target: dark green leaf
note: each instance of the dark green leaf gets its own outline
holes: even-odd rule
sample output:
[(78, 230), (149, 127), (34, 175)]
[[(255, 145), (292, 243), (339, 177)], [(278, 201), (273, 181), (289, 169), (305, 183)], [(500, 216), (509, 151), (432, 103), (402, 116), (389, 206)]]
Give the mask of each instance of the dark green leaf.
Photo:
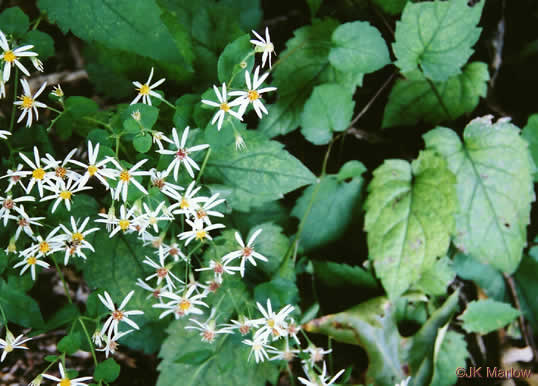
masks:
[(1, 29), (4, 34), (12, 34), (16, 37), (22, 37), (29, 28), (29, 19), (27, 15), (18, 7), (12, 7), (4, 10), (0, 15), (0, 23)]
[(2, 306), (8, 320), (24, 327), (43, 328), (45, 325), (38, 303), (34, 299), (18, 289), (8, 284), (2, 280), (0, 280), (0, 306)]
[[(529, 150), (534, 161), (535, 165), (538, 165), (538, 113), (530, 116), (526, 125), (523, 129), (522, 136), (529, 144)], [(534, 182), (538, 181), (538, 173), (535, 172), (534, 177)]]
[(251, 72), (254, 65), (254, 55), (249, 55), (253, 49), (249, 35), (243, 35), (227, 45), (218, 60), (218, 78), (221, 83), (226, 83), (228, 88), (239, 88), (244, 86), (244, 71), (248, 71)]
[(57, 346), (57, 350), (68, 355), (72, 355), (79, 350), (81, 343), (81, 335), (77, 332), (71, 332), (70, 334), (64, 337), (58, 342)]
[(452, 265), (458, 276), (465, 280), (471, 280), (486, 293), (487, 296), (495, 300), (502, 301), (506, 300), (506, 285), (502, 273), (501, 273), (490, 265), (482, 263), (462, 253), (459, 253), (454, 256)]
[(25, 44), (30, 44), (34, 45), (33, 51), (39, 53), (39, 59), (43, 61), (48, 58), (54, 56), (55, 51), (54, 46), (54, 40), (47, 34), (43, 32), (36, 30), (31, 30), (25, 34), (22, 43)]
[(148, 134), (137, 135), (133, 140), (133, 145), (136, 150), (140, 153), (145, 153), (149, 151), (151, 147), (152, 143), (152, 136)]
[(315, 272), (318, 279), (325, 284), (332, 287), (347, 287), (352, 286), (356, 287), (377, 288), (378, 286), (376, 279), (372, 274), (357, 266), (351, 266), (347, 264), (324, 261), (314, 261)]
[(97, 381), (114, 382), (120, 374), (120, 366), (113, 358), (109, 358), (98, 364), (95, 369), (93, 377)]

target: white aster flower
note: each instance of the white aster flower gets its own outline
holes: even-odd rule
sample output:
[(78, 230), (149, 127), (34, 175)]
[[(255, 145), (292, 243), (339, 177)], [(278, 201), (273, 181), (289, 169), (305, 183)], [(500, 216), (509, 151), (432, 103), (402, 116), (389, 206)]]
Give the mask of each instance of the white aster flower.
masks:
[(248, 359), (249, 361), (253, 353), (254, 354), (256, 363), (262, 362), (266, 359), (269, 359), (266, 349), (276, 350), (276, 348), (265, 343), (263, 340), (254, 338), (254, 340), (245, 339), (241, 342), (252, 347), (249, 355)]
[(71, 230), (62, 224), (59, 225), (65, 234), (67, 248), (66, 246), (64, 261), (64, 265), (67, 265), (70, 257), (74, 254), (86, 260), (86, 255), (82, 252), (82, 249), (89, 249), (93, 252), (95, 252), (93, 247), (86, 239), (87, 236), (92, 233), (99, 230), (97, 227), (86, 230), (85, 229), (90, 219), (89, 216), (85, 218), (79, 227), (77, 223), (72, 215), (70, 219), (71, 226)]
[[(143, 203), (144, 211), (141, 217), (142, 217), (144, 221), (144, 226), (141, 228), (144, 232), (148, 226), (152, 226), (153, 230), (157, 233), (159, 229), (158, 228), (158, 221), (169, 221), (173, 220), (173, 217), (168, 216), (164, 214), (164, 208), (165, 202), (163, 201), (153, 210), (145, 203)], [(163, 215), (158, 215), (163, 209)]]
[(32, 64), (37, 71), (42, 72), (44, 71), (43, 62), (36, 57), (30, 57)]
[(172, 150), (167, 150), (163, 149), (157, 150), (157, 153), (175, 156), (167, 169), (168, 174), (173, 168), (174, 172), (174, 178), (177, 182), (179, 168), (182, 162), (184, 164), (187, 171), (191, 178), (194, 178), (193, 168), (199, 170), (200, 168), (196, 163), (189, 155), (190, 153), (199, 151), (208, 148), (208, 144), (197, 145), (187, 148), (186, 146), (189, 130), (189, 126), (187, 126), (182, 135), (180, 142), (175, 126), (172, 130), (173, 143), (176, 149)]
[(112, 336), (111, 337), (105, 336), (103, 337), (106, 342), (105, 346), (104, 347), (100, 349), (96, 349), (96, 351), (104, 351), (107, 359), (110, 353), (114, 354), (117, 350), (119, 346), (120, 345), (116, 342), (124, 336), (130, 333), (135, 330), (131, 329), (123, 332), (117, 332)]
[(106, 188), (108, 191), (109, 187), (108, 182), (107, 183), (106, 178), (115, 179), (115, 171), (111, 169), (104, 168), (104, 166), (110, 162), (110, 158), (106, 158), (98, 162), (97, 161), (99, 150), (100, 145), (101, 144), (97, 143), (94, 148), (91, 142), (92, 141), (88, 141), (88, 164), (85, 164), (79, 161), (75, 160), (70, 160), (70, 162), (79, 166), (87, 170), (79, 180), (81, 185), (85, 185), (91, 177), (96, 177)]
[(77, 149), (75, 148), (70, 151), (63, 161), (57, 160), (48, 153), (40, 160), (46, 165), (45, 169), (54, 169), (47, 172), (47, 177), (60, 179), (69, 178), (76, 180), (80, 178), (79, 174), (67, 168), (67, 164), (69, 163), (72, 156), (76, 153)]
[(310, 358), (308, 362), (307, 360), (302, 360), (303, 363), (306, 364), (309, 362), (312, 367), (317, 362), (323, 361), (324, 356), (332, 352), (332, 349), (330, 349), (324, 350), (323, 348), (314, 346), (315, 345), (309, 345), (309, 347), (303, 351), (310, 354)]
[(0, 347), (3, 351), (0, 358), (0, 362), (3, 362), (6, 356), (15, 349), (29, 349), (23, 344), (26, 342), (31, 340), (31, 338), (24, 339), (22, 334), (15, 338), (10, 331), (6, 329), (6, 340), (0, 338)]
[(222, 283), (222, 277), (224, 273), (232, 275), (239, 270), (239, 267), (231, 267), (226, 265), (230, 262), (222, 263), (215, 260), (211, 260), (208, 267), (204, 267), (196, 269), (196, 271), (205, 271), (210, 270), (214, 272), (214, 278), (217, 283)]
[(47, 166), (43, 167), (41, 165), (41, 161), (39, 155), (39, 151), (35, 145), (33, 149), (35, 163), (30, 160), (27, 156), (20, 152), (19, 155), (33, 171), (18, 171), (12, 174), (15, 175), (22, 176), (31, 175), (31, 179), (26, 188), (26, 193), (30, 192), (35, 184), (37, 184), (40, 197), (43, 197), (43, 183), (49, 181), (50, 178), (48, 177), (46, 172)]
[(176, 184), (165, 181), (169, 174), (166, 170), (162, 171), (158, 171), (154, 168), (150, 170), (150, 175), (151, 181), (153, 186), (157, 187), (162, 193), (172, 198), (177, 198), (179, 191), (184, 190), (184, 188)]
[(129, 170), (125, 169), (113, 158), (107, 158), (119, 169), (114, 172), (119, 178), (118, 184), (114, 192), (114, 199), (118, 201), (121, 193), (123, 202), (127, 201), (128, 187), (131, 182), (136, 188), (142, 192), (147, 195), (148, 193), (146, 189), (133, 177), (138, 176), (143, 176), (151, 174), (149, 171), (137, 171), (142, 165), (148, 161), (148, 159), (144, 159), (138, 162), (132, 166)]
[(226, 85), (224, 82), (222, 85), (222, 94), (214, 84), (213, 88), (218, 99), (219, 103), (209, 100), (202, 100), (202, 103), (215, 107), (219, 107), (219, 110), (214, 116), (210, 124), (213, 124), (218, 121), (217, 125), (219, 132), (221, 128), (224, 118), (227, 113), (231, 115), (241, 121), (242, 121), (242, 115), (234, 111), (230, 108), (239, 105), (243, 102), (239, 99), (235, 99), (233, 102), (228, 102), (227, 97)]
[(39, 201), (46, 201), (56, 199), (52, 207), (52, 212), (53, 214), (62, 200), (69, 212), (71, 209), (71, 201), (75, 193), (86, 190), (90, 190), (92, 188), (88, 186), (82, 186), (71, 178), (68, 178), (67, 182), (62, 179), (57, 179), (55, 184), (48, 184), (43, 187), (53, 193), (47, 196), (45, 196)]
[(40, 256), (35, 256), (31, 255), (33, 256), (28, 256), (23, 258), (23, 260), (14, 265), (13, 268), (18, 268), (22, 266), (20, 273), (22, 276), (26, 271), (26, 270), (30, 269), (31, 273), (32, 280), (36, 281), (35, 280), (36, 274), (36, 264), (44, 268), (49, 268), (50, 265), (44, 261), (40, 260)]
[(131, 290), (126, 296), (118, 308), (116, 308), (110, 296), (106, 290), (104, 293), (104, 297), (98, 294), (98, 297), (103, 304), (112, 312), (103, 326), (102, 331), (103, 335), (107, 335), (110, 340), (113, 331), (116, 336), (118, 333), (118, 326), (120, 322), (125, 322), (136, 330), (140, 330), (137, 324), (128, 317), (131, 315), (141, 315), (145, 312), (138, 310), (125, 311), (125, 307), (133, 295), (135, 290)]
[(6, 226), (9, 219), (17, 219), (13, 216), (10, 216), (11, 210), (15, 210), (18, 206), (16, 205), (21, 202), (27, 202), (31, 201), (32, 203), (36, 199), (32, 196), (22, 196), (14, 198), (10, 194), (5, 197), (0, 196), (0, 216), (3, 220), (3, 225)]
[(239, 315), (239, 320), (231, 320), (231, 323), (225, 325), (230, 331), (238, 330), (242, 336), (246, 335), (250, 332), (251, 328), (256, 328), (262, 323), (258, 320), (253, 320), (249, 319), (243, 315)]
[(94, 221), (99, 222), (107, 224), (107, 229), (110, 233), (109, 225), (113, 226), (113, 229), (109, 236), (110, 238), (120, 231), (126, 232), (135, 230), (134, 221), (134, 212), (136, 208), (134, 207), (127, 211), (126, 207), (123, 205), (121, 205), (120, 210), (120, 216), (118, 219), (114, 214), (111, 218), (110, 214), (103, 214), (99, 213), (98, 215), (103, 217)]
[(245, 245), (239, 233), (235, 231), (235, 237), (241, 249), (231, 252), (227, 254), (222, 258), (223, 262), (236, 259), (237, 258), (241, 258), (240, 267), (240, 272), (242, 278), (244, 276), (245, 268), (245, 263), (247, 260), (256, 267), (256, 259), (266, 262), (268, 261), (266, 257), (262, 255), (255, 251), (253, 245), (255, 240), (262, 231), (262, 229), (257, 229)]
[(185, 240), (185, 246), (187, 246), (192, 240), (196, 239), (202, 242), (206, 239), (213, 240), (209, 233), (210, 230), (225, 228), (224, 224), (213, 224), (205, 227), (201, 224), (194, 223), (189, 220), (185, 220), (192, 228), (192, 230), (180, 233), (178, 236), (180, 240)]
[(46, 87), (47, 83), (45, 81), (40, 88), (36, 93), (32, 95), (28, 82), (24, 79), (20, 79), (21, 83), (23, 87), (24, 94), (21, 96), (19, 96), (20, 101), (15, 101), (13, 105), (18, 105), (22, 112), (17, 122), (18, 123), (22, 121), (27, 114), (27, 119), (26, 126), (29, 127), (31, 126), (33, 119), (33, 114), (35, 114), (35, 119), (38, 120), (39, 118), (39, 113), (37, 108), (45, 108), (48, 106), (43, 103), (36, 100)]
[(0, 177), (0, 179), (5, 178), (9, 178), (9, 183), (7, 187), (4, 192), (8, 192), (18, 183), (21, 187), (22, 189), (26, 191), (26, 188), (22, 183), (20, 174), (16, 174), (21, 171), (22, 171), (23, 166), (22, 164), (18, 164), (16, 168), (17, 169), (8, 169), (6, 175)]
[(196, 203), (196, 207), (194, 210), (194, 216), (195, 222), (199, 222), (204, 223), (207, 225), (211, 225), (211, 221), (209, 216), (221, 217), (225, 216), (221, 213), (211, 209), (219, 205), (225, 201), (225, 199), (217, 199), (220, 193), (216, 193), (208, 199), (203, 202), (203, 205), (200, 205), (200, 203)]
[(323, 366), (322, 373), (318, 375), (315, 371), (307, 366), (303, 366), (303, 369), (308, 378), (308, 379), (302, 377), (298, 377), (298, 380), (303, 384), (307, 386), (326, 386), (333, 385), (336, 380), (344, 373), (345, 369), (340, 370), (334, 377), (328, 380), (329, 376), (326, 375), (327, 371), (325, 362), (323, 362)]
[(72, 379), (68, 378), (64, 370), (62, 363), (58, 361), (60, 376), (62, 377), (60, 378), (46, 374), (42, 374), (42, 377), (58, 382), (56, 386), (88, 386), (85, 382), (93, 379), (93, 377), (89, 376), (76, 378)]
[(36, 243), (21, 252), (21, 255), (26, 257), (34, 255), (37, 257), (43, 256), (47, 256), (55, 252), (62, 250), (63, 244), (65, 240), (65, 235), (55, 235), (60, 229), (60, 227), (57, 227), (50, 231), (45, 239), (39, 234), (35, 239)]
[(17, 225), (17, 229), (15, 233), (15, 241), (19, 238), (21, 231), (24, 231), (29, 237), (33, 237), (33, 231), (31, 225), (41, 226), (43, 225), (37, 221), (42, 220), (46, 217), (31, 217), (25, 212), (23, 204), (19, 207), (15, 207), (14, 210), (20, 215), (16, 219)]
[(64, 93), (62, 89), (60, 83), (53, 87), (53, 89), (52, 94), (59, 98), (62, 98), (64, 95)]
[(163, 289), (162, 287), (155, 287), (155, 288), (150, 286), (144, 281), (142, 279), (138, 278), (136, 283), (135, 284), (145, 290), (151, 293), (146, 296), (146, 299), (149, 299), (151, 297), (157, 298), (161, 303), (162, 301), (160, 295)]
[(27, 45), (23, 46), (13, 49), (10, 48), (7, 40), (5, 35), (0, 30), (0, 48), (2, 48), (3, 52), (0, 56), (0, 59), (4, 62), (3, 75), (3, 81), (6, 82), (9, 80), (12, 66), (16, 65), (26, 76), (30, 76), (30, 74), (26, 68), (20, 63), (19, 58), (22, 57), (28, 57), (37, 56), (38, 54), (34, 52), (28, 51), (34, 47), (33, 45)]
[(409, 383), (411, 379), (411, 377), (410, 376), (405, 379), (404, 379), (399, 383), (395, 384), (395, 386), (407, 386)]
[(196, 286), (189, 286), (181, 296), (171, 292), (162, 292), (161, 297), (172, 299), (170, 302), (163, 304), (156, 304), (152, 306), (155, 308), (161, 308), (166, 310), (160, 314), (159, 318), (161, 319), (170, 314), (174, 314), (174, 317), (177, 319), (186, 315), (193, 314), (202, 315), (203, 311), (199, 306), (209, 307), (206, 303), (201, 300), (206, 296), (203, 294), (193, 294), (196, 289)]
[(92, 340), (96, 347), (102, 347), (103, 345), (103, 340), (105, 336), (103, 335), (99, 329), (98, 330), (97, 328), (92, 336)]
[(267, 26), (265, 32), (265, 39), (256, 32), (257, 31), (251, 30), (258, 40), (250, 40), (250, 42), (256, 46), (256, 52), (263, 52), (262, 59), (262, 69), (265, 65), (268, 58), (269, 60), (269, 67), (272, 68), (271, 58), (271, 54), (275, 54), (274, 46), (270, 39), (269, 31)]
[(198, 203), (206, 200), (206, 197), (195, 197), (196, 193), (202, 188), (200, 187), (194, 188), (196, 182), (192, 181), (188, 186), (183, 195), (176, 192), (172, 195), (178, 202), (172, 205), (168, 209), (174, 214), (184, 214), (188, 217), (191, 216), (195, 216), (195, 210)]
[(151, 81), (154, 73), (154, 68), (152, 67), (148, 80), (143, 84), (137, 81), (131, 83), (137, 88), (138, 94), (131, 103), (131, 105), (137, 103), (142, 97), (142, 103), (149, 104), (147, 105), (152, 105), (150, 96), (152, 96), (159, 99), (163, 99), (161, 95), (152, 90), (162, 84), (166, 80), (163, 78), (151, 85)]
[(285, 320), (294, 309), (292, 305), (287, 305), (284, 307), (276, 314), (272, 309), (270, 299), (267, 299), (267, 310), (265, 310), (261, 304), (257, 302), (257, 306), (263, 317), (257, 321), (263, 323), (262, 327), (256, 331), (254, 337), (266, 340), (268, 336), (272, 336), (275, 340), (283, 336), (287, 336), (287, 324)]
[(168, 246), (163, 244), (162, 246), (164, 255), (167, 256), (172, 256), (175, 262), (179, 261), (179, 257), (181, 257), (185, 262), (186, 258), (186, 257), (182, 251), (177, 243), (173, 243), (169, 245)]
[(218, 334), (229, 334), (234, 333), (226, 328), (217, 328), (216, 322), (214, 318), (215, 310), (214, 308), (210, 313), (209, 318), (203, 323), (191, 318), (189, 321), (195, 324), (193, 325), (189, 325), (184, 328), (187, 329), (191, 329), (200, 331), (200, 335), (203, 342), (213, 343), (215, 339)]
[(283, 360), (289, 362), (291, 362), (301, 351), (298, 349), (290, 349), (288, 339), (286, 339), (285, 345), (283, 349), (269, 350), (268, 349), (268, 353), (275, 355), (269, 359), (272, 361), (275, 360)]
[(155, 273), (145, 278), (146, 281), (150, 280), (156, 277), (157, 279), (157, 286), (159, 286), (164, 279), (169, 290), (170, 291), (176, 288), (173, 279), (181, 284), (184, 284), (182, 280), (172, 273), (170, 269), (170, 265), (165, 265), (166, 256), (164, 253), (162, 248), (159, 248), (159, 265), (147, 256), (145, 256), (145, 260), (142, 262), (144, 263), (154, 268), (155, 268)]
[(259, 66), (257, 66), (255, 70), (252, 82), (251, 81), (249, 71), (245, 71), (245, 80), (247, 87), (247, 91), (233, 91), (228, 94), (231, 96), (238, 96), (241, 103), (239, 111), (239, 115), (243, 115), (250, 103), (252, 103), (255, 111), (259, 118), (262, 119), (263, 113), (268, 114), (268, 112), (261, 100), (261, 94), (276, 90), (276, 87), (267, 87), (259, 89), (263, 82), (268, 77), (269, 73), (266, 73), (259, 78)]
[(236, 151), (240, 152), (246, 150), (247, 147), (245, 142), (242, 136), (237, 133), (235, 135), (235, 147)]
[(300, 346), (300, 342), (297, 336), (297, 333), (301, 330), (301, 326), (296, 324), (295, 319), (290, 317), (290, 321), (288, 322), (287, 331), (287, 335), (293, 338), (297, 344), (298, 345)]
[(9, 131), (4, 130), (0, 130), (0, 139), (7, 139), (7, 136), (11, 135), (11, 132)]

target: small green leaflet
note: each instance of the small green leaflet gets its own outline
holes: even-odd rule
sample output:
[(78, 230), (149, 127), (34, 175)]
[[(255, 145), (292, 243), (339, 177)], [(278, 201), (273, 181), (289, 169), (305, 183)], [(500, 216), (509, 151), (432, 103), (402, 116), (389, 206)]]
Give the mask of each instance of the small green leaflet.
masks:
[(368, 234), (368, 243), (369, 251), (377, 275), (391, 299), (397, 298), (413, 284), (419, 280), (422, 273), (433, 266), (437, 257), (443, 256), (447, 252), (454, 225), (454, 213), (457, 207), (454, 176), (447, 166), (445, 160), (430, 151), (423, 151), (411, 165), (405, 160), (387, 160), (373, 172), (374, 177), (368, 188), (369, 195), (365, 204), (366, 214), (364, 227)]
[(396, 64), (403, 73), (418, 69), (422, 70), (426, 77), (435, 81), (445, 81), (449, 78), (458, 74), (473, 52), (472, 47), (480, 36), (481, 28), (476, 27), (480, 19), (485, 2), (484, 0), (472, 7), (467, 6), (469, 0), (451, 0), (443, 2), (439, 1), (418, 3), (408, 2), (403, 12), (401, 20), (396, 24), (395, 39), (393, 49), (397, 59)]
[[(526, 139), (529, 144), (529, 149), (535, 165), (538, 164), (538, 114), (533, 114), (535, 115), (530, 116), (528, 120), (527, 125), (523, 128), (522, 137)], [(534, 173), (534, 182), (538, 181), (538, 173)]]
[[(249, 35), (243, 35), (227, 45), (218, 60), (218, 76), (220, 84), (226, 83), (227, 88), (230, 89), (234, 87), (239, 88), (243, 87), (245, 82), (244, 72), (247, 71), (251, 72), (254, 65), (254, 56), (250, 55), (252, 48)], [(243, 61), (247, 65), (243, 67), (241, 64)]]
[(463, 321), (463, 329), (468, 332), (477, 332), (481, 334), (486, 334), (496, 330), (505, 326), (519, 316), (521, 313), (509, 304), (489, 299), (470, 302), (465, 311), (459, 318)]
[(531, 160), (526, 141), (519, 136), (519, 128), (502, 119), (493, 125), (491, 115), (472, 120), (464, 130), (463, 144), (456, 133), (450, 129), (439, 127), (425, 134), (424, 138), (427, 148), (435, 150), (446, 158), (451, 171), (457, 175), (457, 190), (459, 206), (456, 223), (455, 245), (463, 252), (482, 262), (487, 263), (504, 272), (511, 273), (517, 269), (522, 256), (522, 250), (526, 243), (526, 227), (530, 220), (530, 204), (534, 200), (533, 181), (534, 166)]
[(489, 76), (487, 64), (480, 62), (474, 62), (467, 65), (461, 74), (453, 77), (444, 82), (435, 82), (434, 84), (449, 114), (444, 109), (431, 86), (419, 70), (415, 70), (405, 74), (405, 79), (398, 79), (392, 89), (385, 109), (382, 126), (385, 128), (394, 126), (413, 125), (422, 121), (433, 124), (437, 124), (446, 120), (452, 120), (466, 113), (472, 112), (478, 104), (480, 97), (486, 97), (487, 83)]

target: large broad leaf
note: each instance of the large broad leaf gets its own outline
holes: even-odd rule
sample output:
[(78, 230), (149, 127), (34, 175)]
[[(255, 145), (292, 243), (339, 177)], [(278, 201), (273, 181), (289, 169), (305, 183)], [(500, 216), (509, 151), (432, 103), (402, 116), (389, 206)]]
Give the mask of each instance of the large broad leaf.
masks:
[(330, 51), (329, 58), (330, 63), (337, 69), (341, 71), (348, 72), (352, 71), (364, 74), (376, 71), (381, 68), (390, 63), (390, 58), (387, 46), (380, 32), (374, 27), (367, 22), (355, 21), (356, 22), (345, 23), (336, 28), (332, 35), (332, 40), (333, 46)]
[(102, 43), (110, 47), (131, 52), (157, 60), (179, 64), (184, 63), (184, 59), (175, 43), (174, 39), (160, 19), (161, 11), (154, 0), (148, 0), (135, 4), (129, 0), (39, 0), (38, 5), (40, 9), (46, 12), (51, 21), (56, 22), (65, 34), (70, 30), (79, 37), (90, 42), (95, 41)]
[(421, 69), (426, 77), (435, 81), (443, 81), (460, 73), (462, 67), (467, 61), (473, 52), (472, 47), (479, 37), (482, 28), (477, 28), (485, 1), (483, 0), (472, 7), (468, 7), (468, 0), (451, 0), (444, 2), (439, 1), (415, 3), (409, 2), (404, 9), (401, 20), (396, 24), (395, 41), (393, 49), (397, 59), (396, 64), (402, 72), (407, 72), (417, 69)]
[(230, 205), (237, 210), (246, 211), (252, 206), (259, 205), (265, 202), (282, 198), (284, 194), (315, 181), (315, 176), (298, 160), (284, 149), (282, 144), (268, 140), (261, 134), (251, 131), (247, 131), (241, 134), (247, 146), (246, 150), (240, 152), (234, 149), (234, 136), (207, 137), (212, 133), (206, 133), (206, 137), (211, 143), (213, 151), (208, 161), (204, 176), (223, 185), (230, 190), (222, 189)]
[(382, 385), (393, 385), (404, 377), (402, 370), (402, 364), (400, 360), (400, 352), (401, 338), (398, 331), (395, 318), (394, 307), (386, 297), (379, 297), (370, 300), (341, 313), (327, 315), (309, 322), (304, 327), (306, 331), (325, 334), (341, 342), (358, 345), (364, 348), (368, 355), (368, 368), (366, 384), (372, 383)]
[(534, 166), (529, 155), (527, 143), (520, 137), (518, 128), (505, 120), (492, 124), (491, 116), (474, 119), (465, 127), (463, 144), (455, 132), (446, 128), (436, 128), (423, 136), (428, 148), (436, 150), (446, 158), (450, 168), (457, 176), (457, 188), (459, 208), (456, 218), (456, 227), (455, 244), (460, 250), (482, 262), (488, 263), (505, 272), (512, 273), (518, 266), (522, 256), (522, 250), (526, 242), (526, 226), (529, 222), (530, 204), (534, 199), (533, 182)]
[[(538, 164), (538, 114), (533, 114), (535, 115), (530, 116), (526, 125), (523, 129), (522, 136), (528, 141), (529, 145), (529, 149), (532, 157), (535, 164)], [(534, 182), (538, 181), (538, 173), (534, 173)]]
[(24, 327), (43, 328), (45, 325), (38, 303), (31, 297), (20, 290), (7, 283), (3, 280), (0, 280), (0, 304), (8, 320), (19, 325)]
[(470, 302), (467, 306), (466, 311), (458, 318), (463, 320), (462, 328), (468, 332), (477, 332), (484, 334), (494, 331), (505, 326), (519, 316), (520, 312), (512, 307), (510, 304), (496, 301), (492, 299), (487, 299)]
[(342, 236), (352, 220), (355, 209), (359, 202), (363, 183), (362, 173), (367, 169), (361, 164), (362, 168), (356, 170), (351, 181), (346, 182), (335, 175), (324, 176), (315, 184), (308, 187), (297, 201), (291, 213), (292, 216), (296, 217), (301, 221), (307, 213), (300, 237), (300, 244), (306, 250), (315, 249), (336, 240)]
[(318, 22), (311, 26), (306, 26), (295, 30), (294, 35), (287, 43), (285, 51), (279, 54), (279, 63), (274, 70), (274, 84), (278, 89), (279, 99), (275, 105), (267, 107), (270, 113), (268, 117), (261, 121), (259, 129), (269, 137), (286, 134), (296, 129), (299, 125), (299, 120), (303, 105), (310, 94), (314, 86), (320, 83), (324, 73), (330, 66), (328, 57), (331, 45), (331, 36), (338, 24), (335, 20), (329, 19), (322, 22)]
[(464, 335), (454, 331), (449, 331), (436, 339), (436, 351), (434, 357), (434, 371), (431, 385), (442, 386), (450, 386), (456, 384), (458, 378), (455, 369), (460, 367), (463, 368), (466, 364), (466, 359), (469, 355)]
[(365, 204), (366, 213), (365, 222), (365, 229), (368, 233), (368, 242), (370, 257), (373, 261), (376, 272), (389, 296), (395, 298), (402, 294), (412, 284), (419, 280), (422, 273), (433, 266), (437, 258), (446, 254), (450, 241), (450, 235), (454, 227), (454, 213), (456, 208), (455, 178), (448, 168), (444, 160), (431, 151), (423, 151), (412, 164), (402, 160), (388, 160), (373, 172), (374, 177), (368, 188), (369, 195)]
[(327, 261), (314, 261), (314, 267), (316, 275), (316, 278), (328, 286), (333, 287), (362, 287), (374, 289), (378, 288), (378, 283), (371, 273), (358, 266), (351, 266), (346, 264)]
[(254, 56), (250, 55), (252, 51), (252, 43), (250, 43), (250, 35), (243, 35), (227, 45), (218, 60), (218, 77), (220, 83), (226, 83), (228, 88), (240, 88), (244, 86), (244, 71), (252, 71), (254, 64)]
[(163, 359), (158, 367), (160, 374), (158, 379), (157, 386), (166, 386), (180, 384), (185, 386), (204, 385), (234, 386), (239, 385), (265, 386), (266, 382), (275, 383), (279, 372), (275, 362), (266, 362), (259, 364), (254, 363), (254, 358), (248, 361), (249, 347), (241, 343), (242, 338), (240, 334), (229, 335), (225, 334), (219, 336), (213, 344), (202, 342), (198, 331), (184, 330), (187, 320), (179, 320), (172, 323), (167, 330), (169, 335), (163, 344), (159, 356)]
[(434, 265), (424, 271), (420, 279), (417, 284), (418, 288), (427, 294), (439, 296), (445, 294), (448, 286), (454, 279), (455, 273), (451, 265), (451, 260), (446, 256), (437, 261)]
[(482, 263), (473, 258), (462, 253), (458, 253), (454, 256), (452, 266), (459, 277), (465, 280), (471, 280), (486, 293), (487, 296), (495, 300), (502, 301), (506, 300), (506, 287), (503, 275), (489, 264)]
[(413, 125), (421, 121), (436, 124), (446, 120), (452, 120), (466, 113), (472, 112), (478, 104), (480, 97), (485, 97), (487, 90), (487, 82), (489, 78), (487, 64), (480, 62), (474, 62), (467, 65), (461, 74), (450, 78), (445, 82), (435, 82), (434, 84), (444, 105), (448, 111), (448, 115), (428, 81), (420, 71), (416, 70), (407, 73), (404, 79), (397, 80), (391, 91), (385, 110), (383, 120), (383, 127), (388, 127), (404, 125)]

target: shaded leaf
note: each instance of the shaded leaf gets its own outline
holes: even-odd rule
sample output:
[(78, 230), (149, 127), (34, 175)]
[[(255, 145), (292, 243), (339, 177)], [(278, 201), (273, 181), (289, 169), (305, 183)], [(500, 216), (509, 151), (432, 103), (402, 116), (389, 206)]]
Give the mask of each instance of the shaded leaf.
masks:
[(496, 301), (492, 299), (487, 299), (483, 300), (473, 301), (468, 304), (464, 313), (459, 317), (463, 322), (463, 329), (468, 332), (477, 332), (481, 334), (486, 334), (503, 327), (519, 316), (520, 312), (512, 307), (510, 304)]
[(332, 287), (345, 287), (352, 286), (356, 287), (377, 288), (378, 286), (376, 279), (371, 273), (357, 266), (351, 266), (347, 264), (331, 262), (329, 261), (314, 261), (314, 265), (316, 277), (325, 284)]

